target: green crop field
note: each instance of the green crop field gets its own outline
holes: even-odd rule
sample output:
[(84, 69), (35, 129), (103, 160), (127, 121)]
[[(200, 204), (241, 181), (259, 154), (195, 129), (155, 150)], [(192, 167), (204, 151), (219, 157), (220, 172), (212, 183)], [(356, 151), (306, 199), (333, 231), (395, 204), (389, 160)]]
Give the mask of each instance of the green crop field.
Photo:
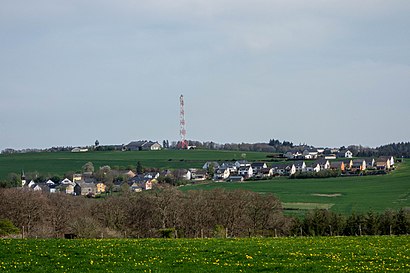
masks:
[[(330, 209), (334, 211), (349, 214), (353, 212), (366, 212), (370, 210), (380, 212), (390, 208), (394, 209), (410, 207), (410, 161), (402, 164), (391, 174), (382, 176), (346, 177), (319, 179), (291, 180), (283, 177), (265, 181), (238, 183), (211, 183), (203, 185), (184, 186), (182, 190), (223, 188), (228, 189), (244, 189), (264, 193), (272, 193), (279, 197), (288, 213), (302, 214), (306, 209), (321, 208)], [(111, 152), (98, 152), (76, 153), (65, 152), (47, 153), (35, 153), (0, 155), (0, 180), (5, 178), (10, 172), (19, 173), (23, 168), (26, 173), (36, 171), (44, 175), (62, 175), (67, 172), (74, 171), (79, 171), (84, 164), (89, 161), (93, 162), (96, 168), (105, 165), (126, 167), (135, 166), (137, 161), (141, 161), (144, 167), (154, 167), (163, 169), (170, 168), (201, 168), (206, 161), (238, 160), (243, 158), (243, 152), (237, 151), (181, 150), (163, 150), (161, 151)], [(267, 160), (267, 153), (251, 152), (246, 152), (246, 159), (250, 161)]]
[(48, 240), (28, 240), (6, 239), (0, 240), (0, 272), (68, 272), (120, 272), (252, 272), (400, 272), (410, 272), (410, 236), (394, 237), (320, 237), (230, 239), (155, 239), (132, 240), (128, 239), (86, 240), (81, 239), (75, 240), (52, 239)]
[(137, 161), (140, 161), (144, 167), (148, 167), (165, 169), (170, 168), (201, 168), (206, 161), (214, 161), (239, 160), (245, 158), (250, 161), (263, 160), (267, 160), (267, 153), (253, 152), (227, 151), (193, 150), (164, 150), (160, 151), (131, 151), (123, 152), (119, 151), (105, 152), (93, 152), (79, 153), (63, 152), (8, 154), (4, 154), (0, 155), (0, 179), (4, 179), (10, 173), (20, 173), (23, 168), (25, 172), (33, 172), (37, 171), (41, 174), (62, 175), (67, 172), (74, 171), (79, 171), (85, 163), (91, 161), (96, 168), (101, 166), (108, 165), (112, 167), (118, 166), (123, 167), (132, 166), (135, 168)]
[(183, 190), (198, 189), (204, 190), (217, 188), (232, 189), (242, 189), (254, 191), (262, 193), (273, 193), (282, 201), (285, 208), (294, 209), (303, 209), (323, 208), (330, 209), (334, 211), (349, 214), (355, 212), (359, 213), (372, 210), (378, 212), (384, 211), (389, 208), (396, 209), (410, 207), (410, 163), (406, 162), (401, 164), (396, 170), (387, 175), (355, 177), (346, 177), (314, 179), (300, 179), (276, 178), (271, 180), (239, 183), (219, 182), (215, 182), (204, 185), (183, 186)]

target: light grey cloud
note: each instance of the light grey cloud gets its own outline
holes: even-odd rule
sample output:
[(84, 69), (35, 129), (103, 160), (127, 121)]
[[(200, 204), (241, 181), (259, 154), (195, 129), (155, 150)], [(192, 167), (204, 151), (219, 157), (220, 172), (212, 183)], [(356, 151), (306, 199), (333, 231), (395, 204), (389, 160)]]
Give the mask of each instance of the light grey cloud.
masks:
[[(122, 143), (134, 139), (177, 140), (179, 130), (179, 94), (184, 93), (186, 100), (188, 138), (224, 142), (253, 142), (277, 138), (320, 145), (345, 145), (356, 143), (374, 146), (393, 141), (408, 141), (409, 129), (390, 121), (397, 117), (409, 123), (410, 113), (405, 104), (409, 99), (410, 35), (409, 23), (410, 2), (374, 0), (354, 1), (264, 1), (223, 0), (219, 1), (141, 1), (121, 0), (59, 1), (43, 0), (32, 2), (14, 0), (2, 2), (0, 13), (0, 149), (7, 147), (39, 147), (86, 144), (98, 137), (101, 143)], [(383, 123), (389, 132), (379, 131)]]

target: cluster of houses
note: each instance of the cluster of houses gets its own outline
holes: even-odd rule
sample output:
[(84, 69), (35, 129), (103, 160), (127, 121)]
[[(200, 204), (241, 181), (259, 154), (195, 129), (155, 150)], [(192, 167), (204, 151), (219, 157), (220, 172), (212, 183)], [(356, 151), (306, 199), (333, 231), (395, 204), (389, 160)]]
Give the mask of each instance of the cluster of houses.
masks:
[(62, 192), (73, 195), (84, 195), (93, 196), (109, 191), (129, 190), (135, 192), (140, 192), (144, 190), (151, 190), (158, 181), (160, 176), (165, 177), (169, 176), (175, 179), (193, 182), (207, 180), (235, 182), (239, 182), (249, 179), (265, 179), (276, 176), (289, 176), (298, 173), (319, 172), (325, 170), (337, 170), (344, 174), (357, 174), (367, 170), (377, 170), (387, 171), (394, 168), (395, 162), (392, 156), (373, 159), (352, 159), (347, 157), (343, 160), (331, 160), (323, 158), (315, 160), (289, 160), (282, 163), (274, 163), (269, 166), (266, 162), (249, 162), (245, 160), (237, 161), (228, 161), (220, 163), (214, 161), (205, 163), (201, 169), (191, 169), (165, 170), (161, 172), (152, 172), (141, 174), (136, 174), (130, 170), (126, 171), (111, 170), (113, 176), (124, 178), (120, 180), (116, 179), (109, 186), (102, 182), (98, 182), (91, 172), (87, 172), (80, 174), (74, 174), (72, 179), (66, 178), (58, 182), (50, 180), (41, 183), (37, 183), (32, 180), (27, 181), (23, 172), (21, 179), (23, 188), (51, 193)]
[(21, 184), (22, 188), (30, 189), (36, 191), (40, 191), (52, 193), (60, 192), (76, 196), (83, 195), (94, 196), (108, 191), (113, 189), (119, 191), (122, 186), (123, 186), (127, 189), (137, 192), (144, 190), (148, 190), (152, 189), (153, 184), (157, 182), (157, 178), (159, 177), (160, 173), (148, 173), (141, 175), (136, 175), (132, 170), (124, 171), (118, 171), (112, 170), (118, 176), (125, 177), (126, 181), (120, 180), (114, 180), (109, 190), (107, 184), (102, 182), (98, 182), (91, 172), (87, 172), (80, 174), (74, 174), (72, 179), (66, 178), (60, 181), (56, 181), (48, 180), (44, 182), (37, 183), (33, 180), (27, 181), (23, 171), (21, 179)]
[(322, 159), (311, 161), (304, 160), (296, 161), (286, 161), (283, 163), (273, 164), (270, 166), (263, 162), (257, 162), (251, 163), (246, 161), (224, 162), (220, 164), (217, 162), (206, 162), (203, 167), (203, 169), (208, 169), (211, 164), (215, 171), (213, 178), (214, 181), (229, 181), (233, 182), (238, 181), (243, 181), (250, 178), (259, 179), (268, 178), (274, 176), (287, 176), (296, 174), (298, 172), (315, 172), (317, 173), (324, 170), (337, 170), (345, 174), (356, 174), (366, 170), (379, 170), (387, 171), (393, 169), (395, 162), (393, 156), (383, 157), (367, 159), (352, 159), (348, 158), (344, 160), (336, 161), (331, 161), (328, 159)]
[(157, 185), (159, 176), (167, 177), (168, 176), (177, 177), (182, 180), (189, 181), (202, 181), (208, 179), (208, 176), (206, 170), (198, 169), (181, 169), (177, 170), (165, 170), (161, 172), (149, 172), (142, 174), (135, 174), (132, 170), (124, 171), (111, 170), (111, 175), (122, 178), (124, 179), (115, 179), (109, 186), (105, 183), (97, 181), (92, 172), (85, 172), (81, 174), (74, 174), (71, 179), (67, 178), (57, 182), (50, 180), (42, 182), (36, 182), (33, 180), (27, 181), (23, 171), (22, 173), (21, 180), (21, 187), (35, 191), (41, 191), (51, 193), (55, 193), (60, 192), (72, 195), (81, 196), (79, 195), (93, 196), (110, 191), (128, 190), (134, 192), (140, 192), (144, 190), (151, 190), (156, 183)]
[[(155, 141), (141, 140), (137, 141), (133, 141), (125, 145), (112, 145), (113, 150), (132, 151), (155, 151), (163, 149), (162, 145)], [(76, 147), (71, 150), (71, 152), (76, 153), (83, 152), (87, 152), (90, 150), (87, 148)], [(94, 148), (98, 147), (97, 145), (92, 147)]]
[(339, 158), (352, 158), (353, 154), (350, 150), (346, 149), (341, 150), (337, 148), (310, 148), (312, 149), (298, 150), (293, 150), (289, 151), (283, 155), (286, 158), (292, 160), (304, 160), (302, 159), (311, 160), (321, 158), (329, 160), (333, 160)]

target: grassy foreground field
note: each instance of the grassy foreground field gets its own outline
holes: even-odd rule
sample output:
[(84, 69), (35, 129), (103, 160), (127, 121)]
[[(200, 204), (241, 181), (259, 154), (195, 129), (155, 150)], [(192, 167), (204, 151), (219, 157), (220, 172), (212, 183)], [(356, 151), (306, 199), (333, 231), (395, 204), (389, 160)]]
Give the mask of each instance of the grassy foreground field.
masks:
[(71, 171), (79, 171), (85, 163), (91, 161), (96, 168), (106, 165), (113, 167), (118, 166), (126, 167), (130, 165), (135, 168), (137, 162), (140, 161), (144, 167), (149, 167), (165, 169), (170, 168), (201, 168), (206, 161), (215, 161), (238, 160), (242, 159), (242, 154), (246, 153), (246, 159), (250, 161), (266, 160), (267, 153), (255, 152), (225, 151), (195, 150), (162, 150), (160, 151), (131, 151), (123, 152), (119, 151), (103, 152), (90, 152), (82, 153), (60, 152), (25, 153), (19, 154), (0, 154), (0, 179), (4, 178), (10, 173), (20, 173), (23, 168), (26, 173), (38, 171), (41, 174), (48, 174), (61, 176), (65, 173)]
[(404, 272), (410, 272), (410, 236), (386, 237), (341, 237), (287, 238), (217, 239), (155, 239), (133, 240), (128, 239), (98, 240), (0, 240), (0, 272), (103, 272), (261, 272)]
[(272, 180), (240, 183), (211, 183), (204, 185), (185, 186), (183, 190), (196, 189), (200, 189), (205, 190), (217, 188), (232, 189), (242, 189), (254, 191), (262, 193), (273, 193), (282, 201), (285, 208), (306, 210), (307, 209), (322, 208), (334, 211), (348, 214), (372, 211), (381, 212), (389, 208), (396, 209), (410, 207), (410, 163), (406, 162), (399, 165), (397, 169), (390, 174), (378, 176), (348, 177), (344, 177), (320, 179), (297, 179), (277, 178)]

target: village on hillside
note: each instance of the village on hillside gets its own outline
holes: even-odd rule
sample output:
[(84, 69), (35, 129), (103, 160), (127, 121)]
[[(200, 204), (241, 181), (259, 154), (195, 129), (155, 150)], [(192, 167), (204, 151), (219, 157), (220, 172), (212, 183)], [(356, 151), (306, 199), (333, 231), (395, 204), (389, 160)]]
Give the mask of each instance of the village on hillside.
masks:
[[(142, 166), (137, 166), (137, 170), (115, 170), (106, 165), (95, 171), (90, 161), (83, 168), (83, 172), (74, 174), (61, 180), (51, 178), (44, 181), (33, 180), (27, 181), (23, 170), (21, 178), (21, 188), (52, 193), (59, 192), (79, 196), (96, 196), (103, 193), (125, 191), (139, 192), (167, 185), (177, 186), (204, 181), (227, 182), (236, 182), (266, 180), (275, 177), (285, 176), (291, 178), (311, 178), (345, 176), (374, 175), (386, 174), (395, 168), (395, 160), (393, 156), (386, 156), (375, 158), (353, 158), (352, 152), (347, 150), (316, 148), (301, 150), (292, 150), (281, 155), (281, 161), (252, 162), (245, 160), (228, 161), (220, 162), (212, 161), (204, 163), (202, 168), (193, 168), (169, 170), (151, 170), (144, 172)], [(139, 151), (146, 150), (157, 151), (163, 148), (158, 142), (148, 141), (136, 141), (123, 146), (123, 150)], [(72, 152), (87, 152), (84, 150), (72, 150)]]

